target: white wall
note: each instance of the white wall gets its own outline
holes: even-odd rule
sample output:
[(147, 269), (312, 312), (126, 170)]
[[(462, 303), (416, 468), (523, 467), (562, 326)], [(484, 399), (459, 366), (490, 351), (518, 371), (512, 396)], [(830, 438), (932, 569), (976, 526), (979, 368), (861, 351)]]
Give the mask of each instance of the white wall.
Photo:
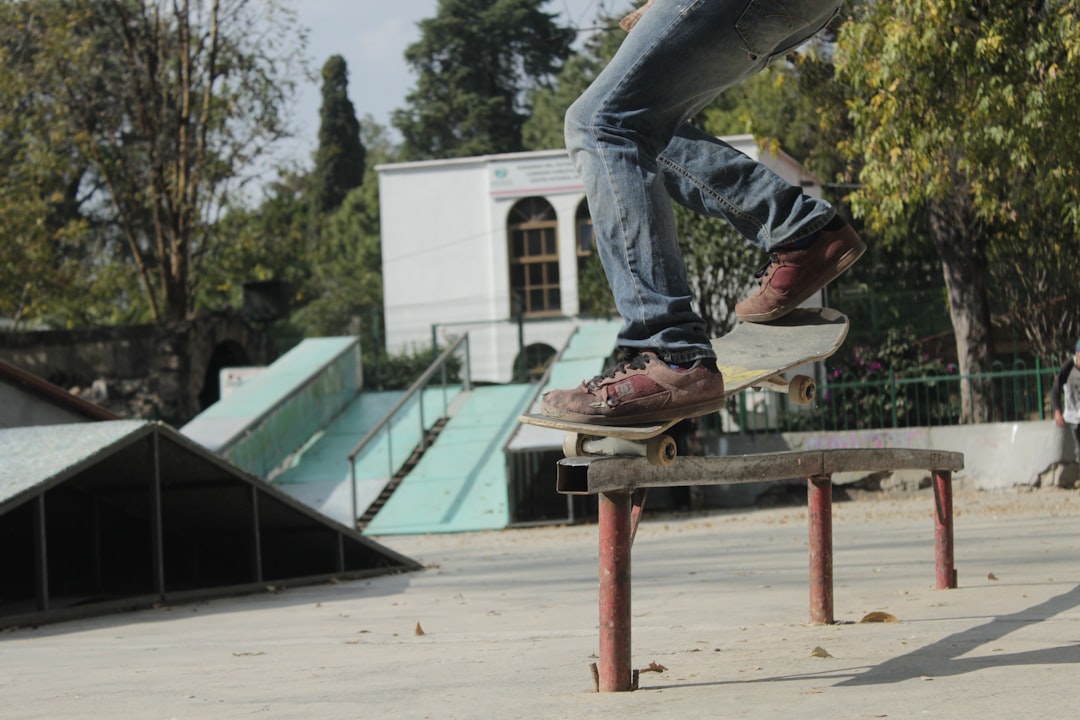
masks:
[(558, 222), (562, 308), (566, 319), (525, 323), (524, 344), (544, 343), (558, 351), (572, 333), (578, 309), (575, 213), (585, 193), (564, 151), (549, 151), (379, 166), (386, 340), (391, 353), (430, 347), (434, 325), (439, 342), (469, 331), (473, 378), (478, 381), (509, 382), (519, 350), (519, 331), (510, 294), (507, 218), (514, 204), (525, 197), (543, 196), (554, 208)]

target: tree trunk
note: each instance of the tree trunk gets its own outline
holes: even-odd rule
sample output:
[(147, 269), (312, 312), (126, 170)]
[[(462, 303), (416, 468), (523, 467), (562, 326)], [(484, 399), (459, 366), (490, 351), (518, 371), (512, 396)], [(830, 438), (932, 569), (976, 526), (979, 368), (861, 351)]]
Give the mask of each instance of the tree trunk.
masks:
[[(941, 260), (948, 297), (951, 320), (954, 329), (959, 371), (963, 377), (990, 371), (993, 356), (991, 319), (987, 290), (988, 273), (986, 249), (987, 239), (985, 227), (976, 217), (970, 204), (962, 200), (935, 203), (930, 212), (931, 235)], [(990, 380), (974, 378), (961, 382), (961, 423), (989, 422), (993, 419), (994, 397)]]

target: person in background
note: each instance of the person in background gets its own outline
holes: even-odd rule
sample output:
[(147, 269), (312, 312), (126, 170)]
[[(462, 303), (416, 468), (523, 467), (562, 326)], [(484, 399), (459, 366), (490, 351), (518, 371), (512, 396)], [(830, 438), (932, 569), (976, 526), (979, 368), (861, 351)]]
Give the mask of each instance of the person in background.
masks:
[(1051, 391), (1050, 400), (1054, 421), (1058, 427), (1071, 426), (1073, 436), (1076, 461), (1080, 464), (1080, 340), (1077, 340), (1073, 355), (1066, 360), (1055, 377)]

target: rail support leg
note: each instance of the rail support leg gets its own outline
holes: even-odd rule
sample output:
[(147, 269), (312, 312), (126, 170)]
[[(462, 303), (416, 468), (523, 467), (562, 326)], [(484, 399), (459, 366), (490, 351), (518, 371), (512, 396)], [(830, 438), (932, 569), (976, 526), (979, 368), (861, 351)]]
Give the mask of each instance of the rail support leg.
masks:
[(833, 599), (833, 589), (832, 498), (831, 475), (809, 477), (807, 484), (808, 495), (809, 551), (810, 624), (832, 624), (834, 620)]
[(933, 476), (935, 499), (935, 539), (936, 585), (937, 589), (955, 589), (957, 585), (957, 575), (954, 563), (953, 509), (951, 471), (934, 470)]
[(603, 692), (628, 691), (632, 689), (631, 645), (631, 563), (633, 494), (628, 492), (599, 493), (599, 601), (600, 621), (598, 675), (598, 691)]

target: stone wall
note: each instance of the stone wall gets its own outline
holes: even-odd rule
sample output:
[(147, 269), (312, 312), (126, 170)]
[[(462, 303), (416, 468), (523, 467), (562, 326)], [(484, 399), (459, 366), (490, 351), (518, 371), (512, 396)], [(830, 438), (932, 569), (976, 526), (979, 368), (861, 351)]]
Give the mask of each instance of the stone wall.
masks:
[(248, 324), (235, 312), (220, 312), (200, 316), (187, 321), (162, 325), (143, 325), (9, 333), (0, 332), (0, 358), (106, 408), (123, 417), (157, 419), (180, 426), (218, 398), (218, 370), (224, 366), (265, 364), (264, 332)]

